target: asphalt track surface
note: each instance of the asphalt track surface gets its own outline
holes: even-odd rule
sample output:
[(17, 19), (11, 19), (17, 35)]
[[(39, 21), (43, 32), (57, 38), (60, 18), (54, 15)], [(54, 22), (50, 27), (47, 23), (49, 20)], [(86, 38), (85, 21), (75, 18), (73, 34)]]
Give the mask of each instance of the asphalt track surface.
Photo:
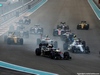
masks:
[[(97, 18), (87, 1), (88, 0), (49, 0), (48, 2), (41, 7), (34, 13), (29, 17), (32, 19), (32, 22), (30, 26), (27, 26), (27, 30), (35, 24), (40, 24), (44, 29), (44, 34), (50, 35), (48, 36), (51, 38), (57, 40), (59, 44), (59, 48), (63, 50), (62, 46), (63, 43), (59, 37), (54, 37), (52, 36), (53, 30), (56, 26), (58, 24), (62, 21), (66, 22), (70, 27), (71, 31), (75, 33), (78, 37), (86, 41), (87, 45), (90, 47), (91, 53), (89, 54), (76, 54), (70, 53), (72, 57), (72, 60), (53, 60), (48, 58), (36, 56), (34, 52), (36, 47), (38, 47), (36, 44), (36, 39), (41, 36), (37, 35), (30, 35), (30, 38), (28, 39), (24, 39), (24, 45), (8, 45), (5, 43), (4, 42), (3, 36), (0, 37), (0, 60), (18, 65), (31, 68), (40, 70), (45, 71), (56, 73), (60, 75), (77, 75), (77, 73), (100, 73), (100, 57), (99, 53), (100, 49), (100, 22)], [(90, 25), (90, 29), (88, 30), (77, 30), (76, 27), (79, 22), (83, 20), (86, 20)]]

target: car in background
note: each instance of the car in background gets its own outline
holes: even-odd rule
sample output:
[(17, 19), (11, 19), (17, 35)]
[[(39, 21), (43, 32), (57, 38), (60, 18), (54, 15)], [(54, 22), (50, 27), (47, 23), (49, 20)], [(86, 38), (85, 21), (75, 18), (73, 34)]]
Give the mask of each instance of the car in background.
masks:
[(61, 22), (59, 23), (61, 24), (57, 25), (57, 29), (61, 28), (60, 29), (68, 30), (69, 28), (69, 26), (65, 24), (67, 23), (65, 22)]
[(63, 35), (62, 33), (61, 40), (66, 42), (67, 41), (72, 41), (72, 39), (74, 35), (75, 34), (70, 31), (72, 30), (67, 30)]
[(34, 27), (31, 27), (30, 30), (30, 34), (43, 34), (43, 28), (39, 26), (41, 25), (34, 25)]
[(8, 32), (8, 35), (5, 35), (4, 38), (4, 42), (5, 42), (9, 45), (23, 45), (23, 38), (19, 37), (18, 34), (19, 33), (13, 32)]
[(47, 34), (46, 36), (41, 36), (41, 38), (38, 38), (37, 41), (37, 45), (41, 44), (39, 43), (46, 44), (50, 44), (54, 46), (54, 48), (58, 48), (58, 42), (49, 38)]
[(41, 56), (39, 55), (46, 57), (48, 57), (52, 59), (57, 59), (55, 60), (59, 59), (57, 60), (61, 59), (70, 60), (71, 58), (70, 54), (68, 53), (70, 52), (64, 52), (64, 54), (61, 50), (54, 48), (53, 49), (53, 45), (49, 45), (49, 46), (46, 44), (40, 43), (39, 46), (39, 48), (36, 48), (35, 53), (37, 56)]
[(20, 30), (19, 32), (19, 36), (23, 38), (29, 38), (29, 31), (27, 30)]
[(31, 23), (31, 19), (28, 18), (28, 16), (23, 16), (23, 17), (19, 19), (16, 23), (18, 23), (20, 25), (29, 25)]
[(53, 36), (60, 36), (64, 34), (65, 32), (69, 30), (69, 26), (68, 25), (67, 26), (65, 22), (61, 22), (60, 25), (57, 25), (57, 28), (53, 30)]
[(23, 25), (17, 25), (17, 30), (20, 31), (25, 29), (25, 26)]
[(86, 42), (79, 39), (75, 39), (72, 43), (69, 44), (68, 42), (65, 42), (63, 46), (64, 48), (65, 49), (66, 49), (72, 52), (73, 53), (82, 53), (89, 54), (90, 52), (90, 50), (88, 46), (86, 46)]
[(89, 24), (85, 21), (81, 21), (81, 23), (77, 25), (77, 29), (80, 30), (88, 30), (89, 28)]

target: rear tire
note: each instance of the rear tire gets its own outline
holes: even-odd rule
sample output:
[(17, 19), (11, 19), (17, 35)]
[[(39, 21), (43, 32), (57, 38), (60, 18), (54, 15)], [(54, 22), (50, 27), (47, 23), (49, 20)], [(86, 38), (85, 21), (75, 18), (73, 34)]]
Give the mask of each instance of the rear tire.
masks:
[(90, 50), (88, 46), (86, 46), (85, 51), (85, 53), (88, 53), (86, 54), (90, 53)]
[(69, 52), (64, 52), (63, 56), (65, 57), (63, 58), (67, 60), (71, 59)]
[(23, 39), (21, 37), (20, 41), (20, 45), (23, 45)]
[(53, 36), (57, 36), (58, 34), (58, 30), (57, 32), (54, 28), (53, 32)]
[(87, 30), (89, 30), (89, 24), (87, 24), (86, 29)]
[(11, 43), (11, 42), (10, 38), (7, 38), (7, 44), (10, 45)]
[(80, 28), (78, 24), (77, 27), (78, 31)]

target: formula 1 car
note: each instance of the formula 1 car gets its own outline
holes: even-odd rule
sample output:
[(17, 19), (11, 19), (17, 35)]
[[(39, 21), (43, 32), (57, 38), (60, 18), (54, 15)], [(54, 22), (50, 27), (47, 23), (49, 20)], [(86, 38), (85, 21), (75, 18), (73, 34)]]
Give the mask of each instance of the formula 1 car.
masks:
[(43, 34), (43, 28), (40, 27), (40, 25), (34, 25), (34, 27), (31, 27), (30, 30), (30, 34)]
[(28, 30), (24, 31), (26, 30), (22, 30), (18, 32), (20, 33), (19, 36), (25, 38), (29, 38), (29, 31)]
[(86, 54), (90, 53), (90, 50), (88, 46), (87, 47), (85, 42), (86, 41), (84, 41), (77, 39), (78, 40), (74, 40), (71, 44), (68, 45), (67, 41), (66, 43), (64, 43), (63, 47), (65, 48), (63, 49), (68, 49), (70, 51), (74, 53), (86, 53)]
[(58, 28), (60, 29), (54, 29), (53, 32), (53, 36), (60, 36), (66, 32), (67, 31), (63, 31), (65, 30)]
[(77, 29), (80, 30), (78, 29), (84, 30), (88, 30), (89, 28), (89, 23), (88, 25), (86, 21), (81, 21), (81, 23), (77, 25)]
[(53, 48), (53, 46), (48, 46), (48, 48), (46, 44), (41, 44), (40, 42), (39, 47), (40, 48), (36, 48), (35, 53), (37, 56), (41, 56), (40, 55), (51, 58), (52, 59), (57, 59), (55, 60), (59, 59), (63, 59), (67, 60), (71, 59), (69, 52), (63, 52), (65, 53), (61, 52), (61, 50)]
[(21, 25), (17, 25), (17, 30), (20, 30), (18, 31), (23, 30), (25, 29), (25, 26)]
[(75, 34), (70, 31), (72, 30), (67, 30), (63, 35), (62, 33), (61, 40), (64, 41), (72, 41), (72, 39), (74, 35)]
[(63, 23), (62, 21), (60, 25), (57, 25), (57, 29), (54, 29), (53, 32), (53, 36), (59, 36), (63, 35), (66, 31), (69, 31), (69, 26), (64, 25), (67, 24), (65, 22)]
[(16, 45), (23, 45), (23, 38), (18, 37), (15, 33), (16, 32), (8, 32), (8, 35), (6, 36), (4, 36), (4, 41), (9, 45), (13, 44)]
[(59, 29), (59, 28), (64, 30), (68, 30), (69, 28), (69, 26), (65, 24), (67, 23), (65, 22), (60, 22), (60, 25), (57, 25), (57, 29)]
[(20, 19), (19, 20), (17, 23), (20, 25), (29, 25), (31, 23), (31, 19), (28, 18), (28, 16), (25, 16)]
[(37, 43), (39, 46), (40, 43), (45, 44), (52, 44), (54, 47), (55, 48), (59, 47), (58, 46), (58, 42), (49, 38), (48, 36), (42, 36), (42, 37), (37, 39)]

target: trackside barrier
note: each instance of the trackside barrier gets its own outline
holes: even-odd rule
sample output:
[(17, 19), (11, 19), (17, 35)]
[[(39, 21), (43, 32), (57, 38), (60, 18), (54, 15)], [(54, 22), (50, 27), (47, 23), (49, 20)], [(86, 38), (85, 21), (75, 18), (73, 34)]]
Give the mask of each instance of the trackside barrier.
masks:
[(96, 15), (99, 20), (100, 20), (100, 10), (94, 2), (93, 0), (88, 0), (88, 2)]
[(24, 4), (21, 6), (15, 9), (1, 15), (0, 18), (0, 24), (4, 23), (5, 22), (14, 17), (18, 17), (19, 15), (19, 14), (23, 13), (33, 6), (33, 5), (39, 1), (40, 0), (32, 0), (30, 1), (25, 4)]
[(29, 73), (33, 75), (33, 74), (38, 75), (58, 75), (58, 74), (47, 72), (34, 69), (30, 68), (28, 68), (16, 65), (9, 63), (1, 61), (0, 62), (0, 67), (3, 67), (4, 68), (13, 70), (26, 73)]

